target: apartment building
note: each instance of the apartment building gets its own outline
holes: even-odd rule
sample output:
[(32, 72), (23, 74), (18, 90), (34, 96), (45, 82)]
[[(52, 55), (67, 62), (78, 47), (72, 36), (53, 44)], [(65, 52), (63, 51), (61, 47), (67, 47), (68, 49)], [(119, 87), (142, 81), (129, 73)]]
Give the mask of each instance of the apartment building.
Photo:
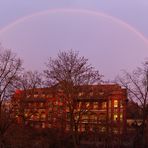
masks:
[[(120, 134), (126, 131), (126, 116), (127, 94), (126, 89), (121, 88), (118, 84), (100, 84), (102, 85), (97, 85), (79, 86), (77, 97), (73, 102), (73, 112), (75, 123), (77, 126), (79, 132), (90, 131), (108, 132), (112, 132)], [(58, 128), (64, 131), (69, 131), (71, 127), (70, 119), (71, 117), (71, 112), (65, 96), (63, 90), (57, 86), (47, 88), (38, 88), (25, 91), (18, 90), (12, 99), (12, 103), (14, 106), (14, 114), (19, 124), (23, 124), (31, 126), (37, 128)]]

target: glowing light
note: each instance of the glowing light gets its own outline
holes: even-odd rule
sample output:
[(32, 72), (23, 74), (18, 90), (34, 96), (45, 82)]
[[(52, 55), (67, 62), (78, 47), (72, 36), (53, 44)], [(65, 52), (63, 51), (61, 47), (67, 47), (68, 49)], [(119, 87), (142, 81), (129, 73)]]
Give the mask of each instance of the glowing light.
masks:
[(118, 117), (118, 115), (116, 114), (114, 114), (114, 120), (116, 121)]
[(118, 100), (114, 100), (114, 106), (115, 108), (118, 107)]

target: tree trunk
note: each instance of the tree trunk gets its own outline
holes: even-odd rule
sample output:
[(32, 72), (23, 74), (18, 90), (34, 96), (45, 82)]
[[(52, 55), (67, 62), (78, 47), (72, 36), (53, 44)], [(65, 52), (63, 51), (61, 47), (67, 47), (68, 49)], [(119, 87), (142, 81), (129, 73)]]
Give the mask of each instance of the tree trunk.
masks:
[(74, 147), (74, 148), (78, 148), (77, 138), (76, 134), (74, 120), (72, 116), (71, 119), (70, 123), (72, 136)]

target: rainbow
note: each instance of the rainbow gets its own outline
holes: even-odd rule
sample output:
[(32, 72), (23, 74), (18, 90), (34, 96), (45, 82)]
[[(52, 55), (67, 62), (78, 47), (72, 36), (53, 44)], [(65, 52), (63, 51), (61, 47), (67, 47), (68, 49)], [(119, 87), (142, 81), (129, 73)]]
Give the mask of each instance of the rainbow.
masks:
[(148, 44), (148, 40), (143, 34), (127, 23), (110, 15), (100, 12), (93, 11), (80, 9), (50, 9), (43, 11), (34, 13), (30, 15), (20, 18), (10, 24), (6, 26), (1, 29), (0, 30), (0, 34), (2, 34), (14, 27), (18, 25), (18, 24), (26, 21), (36, 16), (41, 16), (45, 15), (59, 12), (76, 13), (82, 13), (95, 16), (98, 17), (98, 16), (101, 17), (108, 19), (114, 23), (115, 23), (127, 29), (128, 31), (133, 33), (147, 44)]

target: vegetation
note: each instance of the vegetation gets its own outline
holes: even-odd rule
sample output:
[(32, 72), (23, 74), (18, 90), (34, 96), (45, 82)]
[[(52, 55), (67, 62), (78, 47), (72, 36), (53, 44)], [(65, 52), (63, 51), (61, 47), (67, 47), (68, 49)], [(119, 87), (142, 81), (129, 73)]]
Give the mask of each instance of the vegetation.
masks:
[[(88, 59), (84, 58), (85, 57), (80, 57), (78, 53), (71, 50), (66, 52), (61, 52), (59, 53), (57, 58), (55, 59), (50, 58), (50, 60), (46, 63), (47, 68), (44, 72), (46, 77), (46, 81), (49, 82), (49, 85), (54, 85), (58, 83), (65, 96), (64, 97), (64, 102), (68, 108), (69, 112), (69, 115), (70, 127), (73, 139), (73, 142), (76, 148), (79, 143), (78, 138), (78, 124), (80, 119), (82, 115), (86, 113), (89, 110), (84, 110), (84, 108), (80, 107), (78, 112), (75, 107), (76, 103), (76, 99), (80, 96), (79, 95), (82, 91), (80, 87), (80, 86), (84, 86), (83, 87), (88, 85), (97, 84), (101, 82), (101, 74), (93, 67), (89, 64), (88, 63)], [(83, 92), (90, 91), (92, 91), (85, 88), (83, 88)]]
[(137, 137), (142, 140), (141, 141), (142, 145), (145, 146), (146, 144), (146, 129), (148, 113), (148, 63), (146, 62), (141, 66), (143, 67), (139, 67), (131, 73), (129, 73), (125, 71), (123, 77), (119, 77), (118, 80), (128, 91), (128, 95), (129, 99), (138, 103), (137, 107), (140, 109), (141, 116), (142, 122), (142, 123), (139, 130), (138, 129)]
[(11, 118), (10, 117), (11, 112), (12, 114), (12, 109), (9, 105), (8, 100), (8, 98), (10, 98), (12, 93), (14, 93), (15, 88), (16, 90), (16, 85), (15, 85), (19, 78), (20, 73), (22, 70), (22, 61), (10, 50), (4, 50), (1, 46), (0, 53), (0, 145), (3, 145), (4, 139), (4, 137), (12, 122)]

